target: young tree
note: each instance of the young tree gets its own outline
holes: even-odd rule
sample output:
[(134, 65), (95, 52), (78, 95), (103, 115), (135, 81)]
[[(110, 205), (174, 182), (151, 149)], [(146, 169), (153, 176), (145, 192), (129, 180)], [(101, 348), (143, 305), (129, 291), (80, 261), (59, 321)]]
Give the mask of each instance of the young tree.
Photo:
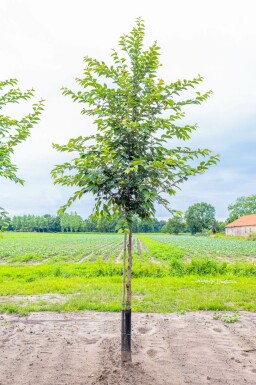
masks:
[[(26, 140), (30, 133), (31, 128), (40, 120), (39, 116), (43, 110), (43, 102), (42, 100), (32, 106), (33, 112), (20, 119), (16, 119), (6, 115), (5, 116), (1, 110), (0, 119), (0, 177), (6, 178), (18, 183), (22, 184), (25, 182), (17, 176), (17, 166), (12, 162), (11, 157), (13, 155), (15, 147), (20, 143)], [(30, 99), (34, 96), (34, 91), (30, 90), (23, 92), (17, 87), (17, 79), (9, 79), (11, 80), (0, 81), (0, 110), (9, 105), (10, 104), (20, 103), (22, 101), (26, 101)], [(6, 215), (4, 210), (0, 208), (0, 216), (4, 222)]]
[[(109, 65), (102, 61), (86, 57), (83, 77), (76, 80), (82, 90), (74, 91), (64, 88), (62, 92), (83, 105), (82, 114), (92, 116), (97, 129), (95, 134), (71, 139), (66, 145), (53, 145), (58, 151), (75, 153), (73, 160), (56, 166), (52, 172), (55, 183), (79, 188), (60, 210), (64, 210), (77, 199), (90, 192), (95, 196), (95, 213), (107, 215), (115, 214), (123, 217), (123, 227), (129, 229), (128, 241), (126, 246), (126, 231), (124, 238), (124, 255), (122, 325), (122, 361), (131, 361), (131, 308), (132, 290), (131, 286), (132, 270), (132, 227), (134, 213), (142, 219), (151, 219), (155, 213), (154, 205), (155, 201), (171, 211), (167, 200), (162, 194), (173, 195), (180, 184), (193, 175), (205, 172), (209, 166), (216, 163), (218, 157), (210, 155), (210, 149), (194, 149), (170, 146), (171, 141), (176, 138), (186, 141), (197, 126), (176, 123), (185, 116), (184, 107), (193, 104), (200, 104), (209, 97), (210, 91), (203, 94), (197, 92), (188, 98), (182, 99), (182, 91), (192, 90), (203, 80), (200, 75), (192, 80), (181, 80), (171, 83), (165, 83), (163, 79), (157, 78), (157, 71), (160, 65), (159, 58), (159, 46), (155, 43), (147, 49), (143, 49), (144, 31), (144, 22), (138, 18), (136, 24), (130, 34), (121, 36), (119, 43), (121, 52), (113, 50), (112, 55), (113, 63)], [(207, 159), (196, 164), (196, 159), (201, 156)], [(126, 248), (128, 257), (126, 262)]]
[(189, 207), (186, 212), (185, 215), (186, 222), (188, 227), (192, 234), (194, 234), (198, 232), (202, 232), (202, 230), (208, 230), (213, 228), (215, 224), (215, 208), (210, 204), (203, 202), (199, 203), (197, 203)]

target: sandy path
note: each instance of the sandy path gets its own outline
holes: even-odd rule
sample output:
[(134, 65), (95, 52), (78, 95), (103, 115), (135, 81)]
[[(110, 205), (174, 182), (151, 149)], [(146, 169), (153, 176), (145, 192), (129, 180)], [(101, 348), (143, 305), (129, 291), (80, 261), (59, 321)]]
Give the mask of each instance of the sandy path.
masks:
[(83, 312), (75, 313), (51, 313), (34, 313), (25, 317), (14, 315), (0, 315), (0, 385), (125, 385), (181, 385), (185, 384), (198, 385), (256, 385), (256, 313), (241, 312), (241, 321), (234, 324), (225, 324), (219, 320), (214, 320), (211, 312), (188, 313), (184, 315), (133, 314), (133, 364), (121, 366), (119, 359), (119, 345), (120, 315), (116, 313)]

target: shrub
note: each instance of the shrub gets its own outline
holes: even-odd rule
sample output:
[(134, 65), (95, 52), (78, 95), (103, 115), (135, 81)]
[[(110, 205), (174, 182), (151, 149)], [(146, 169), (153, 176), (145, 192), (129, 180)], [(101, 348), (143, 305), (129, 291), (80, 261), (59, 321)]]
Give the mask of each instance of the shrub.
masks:
[(256, 241), (256, 233), (250, 233), (248, 237), (247, 238), (248, 241)]

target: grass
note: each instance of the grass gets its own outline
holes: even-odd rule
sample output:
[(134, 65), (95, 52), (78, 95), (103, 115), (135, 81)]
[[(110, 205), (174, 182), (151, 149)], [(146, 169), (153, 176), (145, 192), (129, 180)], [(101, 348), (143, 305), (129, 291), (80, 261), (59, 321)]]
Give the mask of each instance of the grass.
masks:
[[(12, 234), (5, 234), (0, 240), (0, 258), (5, 264), (0, 265), (0, 312), (12, 312), (27, 313), (31, 311), (61, 310), (70, 311), (90, 309), (102, 311), (119, 311), (121, 307), (121, 293), (122, 255), (120, 258), (122, 236), (114, 234)], [(142, 312), (181, 312), (201, 310), (228, 311), (248, 310), (256, 312), (256, 268), (255, 261), (247, 261), (242, 258), (246, 255), (256, 256), (255, 242), (232, 241), (224, 240), (189, 237), (154, 235), (138, 235), (139, 243), (134, 242), (133, 285), (133, 310)], [(92, 256), (82, 263), (75, 263), (88, 253)], [(217, 255), (227, 256), (231, 255), (225, 260), (218, 260)], [(50, 294), (55, 294), (56, 300), (50, 300)], [(233, 249), (236, 243), (238, 249)]]
[[(79, 264), (62, 263), (56, 264), (26, 265), (4, 265), (0, 266), (0, 295), (4, 296), (8, 295), (23, 294), (27, 295), (41, 293), (72, 293), (80, 288), (88, 278), (113, 277), (120, 278), (122, 274), (122, 263), (117, 263), (99, 260), (92, 263), (86, 262)], [(240, 277), (256, 277), (256, 266), (253, 264), (230, 264), (206, 259), (204, 260), (193, 260), (189, 263), (185, 263), (179, 260), (174, 260), (168, 263), (162, 265), (146, 261), (141, 262), (136, 261), (133, 266), (133, 278), (141, 278), (145, 277), (159, 279), (157, 278), (170, 277), (206, 276), (219, 277), (228, 276), (229, 278)]]
[[(256, 311), (256, 283), (254, 278), (240, 277), (233, 279), (229, 277), (209, 277), (185, 276), (187, 277), (141, 278), (133, 279), (133, 292), (134, 296), (133, 311), (142, 312), (182, 312), (202, 310), (227, 311), (234, 311), (245, 310)], [(75, 311), (88, 309), (102, 311), (121, 311), (121, 277), (75, 278), (66, 278), (60, 277), (53, 282), (47, 279), (42, 281), (40, 285), (33, 283), (28, 283), (19, 289), (19, 294), (40, 294), (48, 292), (54, 293), (73, 294), (64, 296), (64, 300), (53, 303), (49, 301), (42, 301), (39, 295), (37, 302), (22, 298), (13, 300), (11, 297), (0, 303), (0, 312), (12, 312), (27, 313), (31, 311)]]

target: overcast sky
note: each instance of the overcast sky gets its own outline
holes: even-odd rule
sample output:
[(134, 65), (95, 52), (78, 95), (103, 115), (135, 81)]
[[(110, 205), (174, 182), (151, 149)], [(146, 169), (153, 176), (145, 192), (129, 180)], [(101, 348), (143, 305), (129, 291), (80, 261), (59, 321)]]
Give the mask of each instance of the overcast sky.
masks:
[[(137, 16), (142, 16), (146, 24), (146, 45), (156, 40), (161, 48), (161, 60), (163, 64), (160, 75), (166, 80), (174, 81), (180, 78), (192, 78), (199, 73), (205, 78), (202, 90), (213, 89), (213, 95), (204, 105), (191, 108), (186, 116), (190, 123), (198, 122), (199, 127), (191, 142), (192, 147), (206, 147), (221, 155), (220, 163), (204, 174), (190, 179), (170, 202), (174, 208), (185, 211), (188, 206), (194, 203), (204, 201), (214, 205), (218, 219), (227, 218), (227, 206), (239, 196), (256, 194), (256, 113), (255, 109), (256, 93), (256, 26), (255, 21), (256, 5), (254, 0), (234, 1), (174, 0), (131, 0), (127, 1), (107, 0), (90, 1), (80, 0), (0, 0), (0, 79), (17, 78), (22, 89), (35, 87), (37, 99), (46, 98), (46, 108), (39, 125), (35, 127), (29, 140), (19, 146), (13, 159), (19, 168), (19, 176), (26, 180), (25, 188), (1, 179), (0, 203), (11, 215), (55, 213), (61, 204), (65, 203), (71, 190), (54, 185), (49, 175), (53, 166), (66, 158), (52, 150), (52, 142), (64, 143), (71, 137), (92, 132), (92, 122), (80, 114), (81, 106), (72, 103), (70, 99), (61, 95), (60, 88), (64, 85), (71, 88), (75, 86), (75, 78), (81, 75), (83, 68), (83, 57), (87, 55), (108, 61), (112, 49), (116, 47), (120, 35), (130, 32)], [(86, 196), (71, 208), (84, 217), (90, 215), (93, 205), (92, 196)], [(162, 219), (169, 216), (163, 208), (157, 208), (157, 216)], [(27, 103), (20, 108), (27, 112)], [(21, 111), (12, 110), (13, 116)]]

